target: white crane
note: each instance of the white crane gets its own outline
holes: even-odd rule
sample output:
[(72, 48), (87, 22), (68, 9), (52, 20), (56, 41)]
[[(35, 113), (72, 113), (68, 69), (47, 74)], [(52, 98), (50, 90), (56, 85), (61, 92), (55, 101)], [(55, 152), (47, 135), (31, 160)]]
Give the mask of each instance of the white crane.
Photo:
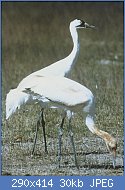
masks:
[[(73, 48), (71, 52), (67, 57), (52, 64), (51, 65), (44, 68), (38, 71), (34, 72), (26, 77), (19, 83), (18, 87), (23, 87), (24, 89), (30, 80), (32, 81), (34, 76), (40, 75), (41, 76), (63, 76), (68, 77), (71, 70), (71, 69), (75, 63), (77, 59), (79, 51), (79, 43), (77, 29), (82, 28), (94, 28), (94, 26), (88, 24), (82, 20), (76, 19), (71, 22), (70, 23), (70, 32), (72, 37), (73, 43)], [(45, 124), (44, 117), (43, 113), (44, 109), (41, 109), (41, 115), (38, 121), (37, 120), (36, 132), (33, 149), (32, 154), (33, 155), (34, 153), (37, 136), (37, 132), (38, 126), (40, 124), (40, 120), (41, 118), (42, 128), (43, 126), (43, 131), (45, 146), (45, 152), (47, 152), (47, 147), (45, 131)], [(25, 94), (24, 95), (25, 97)]]
[[(67, 113), (68, 118), (69, 120), (69, 124), (68, 128), (69, 134), (73, 149), (74, 155), (75, 163), (78, 169), (78, 163), (77, 163), (75, 147), (73, 139), (73, 135), (72, 130), (71, 121), (73, 113), (78, 112), (84, 112), (84, 115), (86, 115), (86, 125), (91, 132), (102, 138), (105, 142), (108, 149), (111, 154), (112, 152), (113, 160), (113, 166), (115, 169), (115, 164), (116, 152), (117, 144), (116, 139), (106, 132), (98, 129), (95, 125), (94, 118), (94, 112), (95, 108), (94, 97), (92, 93), (89, 89), (82, 85), (74, 81), (64, 77), (58, 77), (48, 76), (44, 77), (37, 75), (38, 76), (33, 76), (33, 80), (28, 83), (24, 88), (20, 86), (19, 86), (15, 89), (11, 90), (7, 95), (6, 102), (6, 117), (8, 118), (11, 114), (15, 112), (18, 107), (19, 109), (21, 105), (28, 103), (40, 103), (41, 107), (44, 108), (58, 108), (64, 112), (63, 119), (62, 117), (62, 122), (59, 129), (59, 142), (58, 157), (59, 165), (60, 167), (61, 151), (61, 142), (63, 123)], [(24, 95), (25, 92), (25, 97)]]

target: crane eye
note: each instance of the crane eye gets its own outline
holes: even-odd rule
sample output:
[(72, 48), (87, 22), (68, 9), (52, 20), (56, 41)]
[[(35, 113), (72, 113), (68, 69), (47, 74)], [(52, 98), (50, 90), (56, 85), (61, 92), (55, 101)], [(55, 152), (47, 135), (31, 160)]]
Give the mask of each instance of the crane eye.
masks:
[(80, 20), (80, 24), (76, 27), (85, 27), (85, 22), (82, 20)]

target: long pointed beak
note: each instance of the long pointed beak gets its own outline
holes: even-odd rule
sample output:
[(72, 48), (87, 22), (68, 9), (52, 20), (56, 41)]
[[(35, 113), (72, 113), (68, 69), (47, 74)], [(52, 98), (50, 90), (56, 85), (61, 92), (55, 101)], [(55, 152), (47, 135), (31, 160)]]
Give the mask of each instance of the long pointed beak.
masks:
[(115, 170), (116, 164), (116, 150), (114, 150), (113, 153), (113, 167)]
[(89, 25), (89, 24), (85, 22), (85, 28), (90, 28), (95, 29), (95, 26), (91, 25)]

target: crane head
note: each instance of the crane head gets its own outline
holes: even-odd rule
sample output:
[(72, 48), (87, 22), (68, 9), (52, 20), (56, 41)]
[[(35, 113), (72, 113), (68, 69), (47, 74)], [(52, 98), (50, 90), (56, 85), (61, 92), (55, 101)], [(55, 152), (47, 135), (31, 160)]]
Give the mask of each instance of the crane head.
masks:
[(74, 20), (69, 24), (77, 28), (92, 28), (92, 29), (96, 27), (92, 25), (90, 25), (84, 21), (79, 19), (76, 19)]

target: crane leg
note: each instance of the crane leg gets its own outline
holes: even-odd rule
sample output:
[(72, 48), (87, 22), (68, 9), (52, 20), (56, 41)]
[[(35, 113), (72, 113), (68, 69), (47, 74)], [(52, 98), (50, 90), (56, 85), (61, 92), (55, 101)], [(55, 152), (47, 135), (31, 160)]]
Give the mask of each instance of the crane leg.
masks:
[(32, 155), (34, 155), (35, 148), (37, 137), (39, 127), (42, 122), (43, 131), (45, 146), (45, 152), (48, 153), (47, 148), (46, 138), (45, 129), (45, 124), (44, 117), (43, 113), (44, 109), (41, 109), (40, 115), (37, 122), (35, 135), (33, 148)]
[(42, 120), (41, 121), (43, 129), (43, 133), (45, 146), (45, 151), (48, 155), (47, 145), (46, 138), (45, 125), (44, 115), (43, 112), (44, 114), (44, 109), (42, 109), (41, 112), (41, 116)]
[(60, 167), (61, 153), (61, 148), (62, 140), (63, 130), (63, 126), (65, 118), (64, 116), (61, 123), (60, 127), (59, 125), (58, 136), (59, 143), (58, 152), (58, 157), (59, 169)]
[(79, 164), (78, 166), (76, 154), (75, 146), (73, 138), (73, 135), (71, 122), (71, 118), (70, 117), (69, 122), (68, 130), (71, 142), (73, 149), (74, 156), (75, 162), (75, 166), (76, 164), (77, 169), (79, 169)]

